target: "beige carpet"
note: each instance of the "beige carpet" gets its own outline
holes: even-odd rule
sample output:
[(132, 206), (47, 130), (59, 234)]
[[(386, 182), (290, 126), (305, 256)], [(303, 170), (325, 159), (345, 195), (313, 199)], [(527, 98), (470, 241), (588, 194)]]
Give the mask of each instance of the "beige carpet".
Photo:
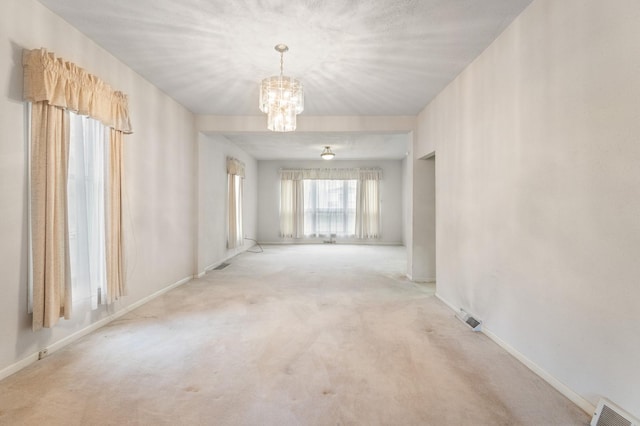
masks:
[(434, 285), (414, 284), (403, 277), (405, 249), (397, 247), (318, 245), (314, 246), (267, 246), (264, 253), (238, 255), (225, 270), (209, 272), (205, 277), (185, 284), (45, 359), (0, 382), (0, 425), (10, 425), (378, 425), (587, 425), (588, 416), (482, 334), (472, 332), (453, 316), (452, 311), (434, 297)]

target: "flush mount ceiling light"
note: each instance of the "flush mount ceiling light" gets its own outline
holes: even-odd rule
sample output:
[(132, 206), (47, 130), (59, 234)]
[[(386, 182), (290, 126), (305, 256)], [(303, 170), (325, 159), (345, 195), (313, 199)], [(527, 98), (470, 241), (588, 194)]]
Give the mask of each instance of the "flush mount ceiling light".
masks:
[(334, 158), (335, 157), (335, 153), (332, 152), (329, 146), (325, 146), (324, 150), (323, 151), (320, 155), (322, 159), (326, 160), (330, 160)]
[(259, 106), (261, 111), (267, 114), (268, 120), (268, 129), (272, 131), (283, 132), (294, 131), (296, 128), (296, 116), (304, 110), (304, 98), (303, 87), (300, 81), (294, 78), (283, 75), (283, 54), (288, 51), (288, 46), (281, 44), (275, 45), (275, 50), (280, 53), (280, 75), (266, 78), (262, 80), (261, 85)]

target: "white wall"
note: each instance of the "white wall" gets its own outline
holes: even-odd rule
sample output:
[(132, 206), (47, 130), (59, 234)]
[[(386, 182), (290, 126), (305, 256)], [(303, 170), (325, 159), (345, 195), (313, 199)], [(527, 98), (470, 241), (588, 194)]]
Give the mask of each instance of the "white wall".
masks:
[(403, 238), (403, 189), (402, 160), (379, 160), (363, 161), (333, 160), (329, 162), (324, 160), (310, 161), (285, 160), (279, 161), (258, 161), (258, 241), (268, 243), (304, 241), (308, 242), (321, 242), (322, 239), (286, 240), (279, 237), (279, 211), (280, 189), (279, 168), (325, 168), (380, 167), (383, 171), (383, 175), (380, 185), (381, 209), (381, 238), (375, 242), (391, 244), (402, 244)]
[(409, 139), (410, 145), (407, 149), (407, 155), (402, 161), (402, 206), (403, 210), (402, 217), (403, 224), (402, 229), (402, 243), (405, 247), (407, 251), (407, 277), (412, 280), (413, 270), (413, 158), (414, 132), (411, 132)]
[(637, 325), (640, 296), (640, 41), (640, 3), (636, 0), (597, 1), (567, 0), (535, 0), (508, 29), (418, 116), (417, 157), (437, 151), (437, 245), (438, 295), (453, 306), (467, 308), (483, 319), (490, 335), (521, 355), (531, 366), (551, 375), (557, 386), (576, 393), (573, 398), (586, 409), (604, 395), (640, 418), (640, 336)]
[(412, 228), (411, 223), (412, 213), (412, 194), (413, 190), (412, 183), (412, 155), (409, 150), (409, 155), (402, 160), (402, 184), (403, 192), (402, 190), (403, 228), (402, 243), (407, 249), (408, 266), (411, 258), (410, 249), (412, 241)]
[[(0, 233), (0, 295), (0, 377), (11, 372), (18, 362), (30, 358), (40, 349), (48, 347), (114, 312), (119, 311), (169, 285), (193, 275), (195, 270), (196, 196), (196, 140), (194, 116), (189, 112), (54, 14), (34, 0), (3, 0), (0, 4)], [(125, 217), (127, 282), (129, 293), (108, 312), (103, 308), (93, 312), (77, 305), (70, 321), (63, 320), (54, 328), (32, 333), (27, 306), (28, 241), (27, 236), (27, 139), (25, 129), (25, 106), (22, 100), (22, 48), (30, 49), (43, 47), (97, 75), (117, 89), (130, 96), (130, 110), (135, 133), (125, 138)]]
[(411, 261), (408, 268), (408, 275), (414, 282), (436, 282), (436, 219), (435, 198), (436, 194), (435, 175), (435, 157), (426, 158), (412, 158), (412, 173), (410, 177), (412, 181), (411, 225), (412, 229), (411, 248)]
[(243, 204), (243, 225), (244, 235), (249, 238), (256, 239), (257, 227), (257, 189), (258, 169), (256, 160), (235, 145), (223, 136), (200, 134), (198, 143), (199, 195), (198, 269), (200, 275), (208, 268), (216, 266), (225, 260), (251, 247), (254, 243), (246, 239), (244, 246), (233, 249), (226, 249), (227, 233), (227, 181), (226, 160), (227, 156), (236, 158), (245, 163), (245, 172)]

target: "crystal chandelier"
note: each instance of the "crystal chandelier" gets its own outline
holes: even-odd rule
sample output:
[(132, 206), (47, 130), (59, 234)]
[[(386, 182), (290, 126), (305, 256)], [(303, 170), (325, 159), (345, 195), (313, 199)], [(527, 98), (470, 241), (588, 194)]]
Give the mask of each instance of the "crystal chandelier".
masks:
[(283, 75), (283, 54), (288, 51), (288, 46), (281, 44), (275, 45), (275, 50), (280, 53), (280, 75), (266, 78), (262, 80), (261, 85), (259, 106), (261, 111), (268, 115), (268, 129), (272, 131), (283, 132), (294, 131), (296, 128), (296, 116), (302, 112), (304, 108), (304, 96), (302, 83), (297, 79)]

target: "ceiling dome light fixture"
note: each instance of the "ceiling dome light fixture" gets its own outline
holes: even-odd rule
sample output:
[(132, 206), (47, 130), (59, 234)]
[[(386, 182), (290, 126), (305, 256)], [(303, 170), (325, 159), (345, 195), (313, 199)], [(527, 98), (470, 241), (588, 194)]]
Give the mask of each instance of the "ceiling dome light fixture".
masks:
[(283, 75), (283, 54), (288, 51), (288, 46), (284, 44), (279, 44), (275, 46), (275, 50), (280, 53), (280, 75), (266, 78), (262, 80), (261, 84), (259, 106), (261, 111), (267, 114), (268, 119), (267, 124), (268, 129), (272, 131), (283, 132), (294, 131), (296, 128), (296, 116), (304, 110), (304, 96), (302, 83), (297, 79)]
[(322, 159), (326, 160), (330, 160), (334, 158), (335, 157), (335, 153), (332, 152), (330, 146), (325, 146), (324, 150), (323, 151), (320, 155)]

